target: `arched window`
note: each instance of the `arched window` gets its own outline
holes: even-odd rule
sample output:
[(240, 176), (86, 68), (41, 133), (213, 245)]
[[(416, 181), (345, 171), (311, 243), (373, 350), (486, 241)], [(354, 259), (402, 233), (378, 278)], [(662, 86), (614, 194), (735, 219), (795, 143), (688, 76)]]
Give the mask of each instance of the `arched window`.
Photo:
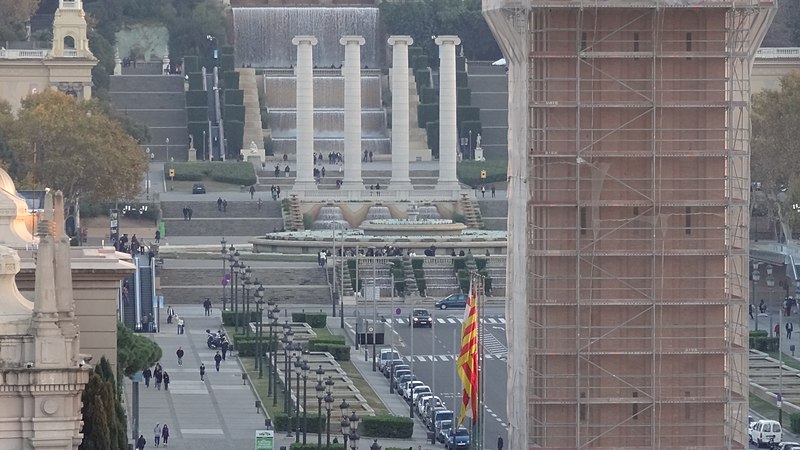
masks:
[(66, 36), (63, 41), (64, 47), (64, 49), (75, 49), (75, 39), (71, 36)]

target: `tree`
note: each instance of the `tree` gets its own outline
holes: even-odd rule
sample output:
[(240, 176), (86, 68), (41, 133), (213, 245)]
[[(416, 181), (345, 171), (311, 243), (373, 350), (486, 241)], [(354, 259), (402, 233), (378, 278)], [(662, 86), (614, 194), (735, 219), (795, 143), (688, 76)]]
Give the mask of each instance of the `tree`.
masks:
[(121, 389), (119, 385), (116, 381), (110, 364), (106, 358), (102, 357), (99, 364), (95, 366), (95, 373), (99, 375), (104, 381), (109, 390), (108, 402), (106, 403), (107, 411), (114, 411), (114, 415), (107, 418), (111, 444), (111, 450), (127, 450), (127, 423), (125, 411), (122, 405), (122, 400)]
[(5, 42), (25, 38), (25, 24), (37, 9), (39, 4), (39, 0), (0, 0), (0, 31), (0, 39)]
[(137, 196), (147, 165), (146, 156), (116, 120), (108, 116), (96, 101), (80, 101), (71, 96), (52, 90), (47, 90), (23, 100), (13, 127), (12, 151), (20, 166), (20, 174), (28, 184), (38, 187), (48, 187), (61, 190), (68, 205), (74, 205), (78, 198), (99, 201), (113, 201), (121, 198), (128, 199)]
[(117, 325), (117, 333), (118, 372), (128, 378), (147, 368), (152, 366), (162, 358), (162, 350), (156, 343), (148, 339), (135, 334), (122, 324)]
[(108, 392), (107, 384), (100, 375), (92, 372), (82, 396), (83, 433), (84, 437), (79, 449), (82, 450), (107, 450), (112, 448), (108, 422), (109, 416), (109, 412), (106, 408)]

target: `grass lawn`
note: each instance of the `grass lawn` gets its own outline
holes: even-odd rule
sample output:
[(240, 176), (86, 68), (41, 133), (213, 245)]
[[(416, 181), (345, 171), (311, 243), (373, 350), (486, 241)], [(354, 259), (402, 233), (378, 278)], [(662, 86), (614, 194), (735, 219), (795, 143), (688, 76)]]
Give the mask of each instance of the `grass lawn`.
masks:
[[(783, 352), (783, 364), (794, 369), (800, 370), (800, 361), (799, 361), (787, 354)], [(768, 355), (776, 360), (780, 359), (777, 351), (774, 352), (768, 352)]]
[(773, 404), (762, 399), (751, 393), (749, 395), (749, 407), (753, 410), (765, 417), (767, 419), (776, 420), (777, 422), (778, 416), (778, 408)]
[[(473, 187), (483, 184), (488, 184), (504, 182), (507, 180), (508, 161), (504, 159), (502, 160), (472, 161), (463, 161), (457, 164), (457, 174), (460, 181)], [(481, 180), (480, 176), (481, 170), (486, 170), (486, 178)]]
[(269, 417), (274, 417), (278, 414), (283, 413), (284, 397), (281, 384), (278, 384), (278, 393), (277, 406), (273, 407), (272, 397), (268, 396), (268, 387), (269, 375), (267, 370), (269, 366), (265, 364), (263, 378), (258, 379), (258, 372), (255, 367), (254, 357), (242, 357), (241, 360), (249, 379), (250, 383), (254, 386), (262, 401), (264, 408), (267, 410)]
[[(215, 181), (214, 181), (209, 178), (205, 178), (200, 181), (177, 181), (171, 182), (168, 177), (166, 181), (168, 191), (174, 182), (174, 192), (180, 192), (191, 193), (193, 184), (199, 182), (205, 185), (207, 194), (212, 194), (218, 192), (240, 192), (240, 185)], [(198, 199), (202, 199), (203, 195), (198, 195)]]

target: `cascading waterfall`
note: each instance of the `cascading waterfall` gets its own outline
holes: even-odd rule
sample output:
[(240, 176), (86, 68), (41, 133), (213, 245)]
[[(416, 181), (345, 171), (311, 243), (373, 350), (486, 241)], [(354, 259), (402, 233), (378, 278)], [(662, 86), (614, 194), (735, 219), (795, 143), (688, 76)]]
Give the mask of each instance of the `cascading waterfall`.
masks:
[(378, 27), (378, 8), (362, 7), (265, 7), (263, 8), (233, 8), (233, 23), (235, 39), (236, 67), (249, 66), (260, 68), (286, 68), (296, 64), (296, 48), (290, 40), (297, 35), (313, 35), (319, 40), (313, 51), (313, 64), (320, 68), (339, 67), (344, 59), (344, 47), (338, 42), (342, 35), (362, 35), (367, 42), (361, 49), (361, 66), (376, 68), (380, 66), (381, 60), (380, 56), (385, 44), (380, 38)]
[(385, 206), (379, 205), (372, 205), (369, 209), (365, 220), (390, 219), (392, 218), (389, 208)]
[(437, 207), (432, 205), (424, 205), (417, 208), (419, 212), (418, 217), (420, 220), (427, 219), (441, 219), (439, 212)]
[(312, 229), (317, 230), (333, 229), (334, 227), (348, 229), (350, 228), (349, 223), (344, 219), (339, 206), (321, 206), (317, 219), (313, 221)]

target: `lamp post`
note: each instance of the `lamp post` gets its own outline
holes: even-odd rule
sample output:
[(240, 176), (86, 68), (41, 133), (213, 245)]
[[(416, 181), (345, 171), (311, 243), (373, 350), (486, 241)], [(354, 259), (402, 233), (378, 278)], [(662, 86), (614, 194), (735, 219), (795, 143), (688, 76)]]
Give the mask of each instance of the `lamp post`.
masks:
[(224, 279), (227, 275), (227, 271), (226, 264), (228, 252), (226, 245), (227, 243), (224, 236), (220, 242), (221, 246), (221, 251), (220, 251), (222, 258), (223, 270), (222, 293), (222, 302), (223, 304), (222, 311), (226, 311), (227, 300), (226, 295), (226, 284)]
[(263, 298), (264, 290), (262, 285), (254, 292), (257, 315), (257, 327), (256, 332), (257, 348), (257, 352), (255, 360), (255, 364), (259, 371), (259, 378), (263, 378), (263, 358), (264, 352), (262, 344), (263, 332), (263, 307), (264, 303)]
[(170, 141), (168, 137), (165, 139), (166, 151), (166, 160), (168, 161), (170, 160), (169, 151), (169, 147)]
[(318, 449), (322, 448), (321, 447), (321, 427), (319, 426), (321, 422), (322, 406), (322, 402), (325, 395), (325, 388), (323, 384), (323, 378), (325, 372), (321, 364), (316, 371), (316, 377), (317, 383), (315, 387), (316, 395), (318, 402), (318, 417), (317, 421), (318, 437)]
[[(242, 261), (238, 268), (238, 275), (237, 282), (241, 289), (241, 301), (240, 314), (236, 316), (240, 318), (240, 322), (236, 324), (239, 325), (244, 329), (245, 325), (248, 321), (245, 316), (246, 290), (246, 286), (249, 282), (246, 276), (246, 265)], [(245, 334), (249, 336), (249, 331), (245, 331)]]
[(299, 443), (300, 439), (300, 380), (302, 373), (302, 365), (301, 354), (297, 352), (293, 353), (295, 360), (293, 364), (295, 373), (296, 384), (296, 388), (295, 392), (296, 398), (295, 431), (296, 429), (295, 439), (295, 443)]
[(326, 405), (327, 423), (326, 428), (327, 450), (330, 450), (330, 436), (331, 414), (332, 406), (335, 400), (333, 396), (330, 391), (329, 391), (324, 398), (324, 401)]
[[(146, 171), (146, 197), (149, 201), (150, 179), (149, 175), (150, 171), (150, 168), (148, 164), (148, 168)], [(154, 156), (154, 155), (149, 147), (146, 148), (146, 153), (148, 161), (148, 163), (153, 160)]]
[[(756, 289), (757, 285), (760, 280), (759, 263), (755, 262), (753, 264), (753, 269), (751, 273), (751, 277), (753, 285), (752, 289), (754, 298), (756, 295)], [(758, 331), (758, 319), (756, 319), (755, 324), (755, 330)], [(759, 313), (761, 312), (759, 309)]]
[(343, 448), (347, 449), (347, 446), (350, 429), (350, 423), (349, 419), (347, 415), (347, 411), (350, 406), (346, 401), (347, 400), (342, 400), (342, 402), (339, 406), (342, 414), (341, 427), (341, 432), (343, 436), (344, 441)]
[(360, 438), (358, 432), (358, 426), (359, 418), (353, 410), (349, 418), (350, 426), (350, 446), (351, 450), (358, 450), (358, 443)]
[(277, 346), (275, 342), (275, 337), (273, 337), (273, 327), (277, 327), (278, 317), (280, 310), (276, 305), (272, 310), (272, 318), (270, 324), (270, 365), (269, 369), (270, 379), (270, 386), (274, 383), (274, 387), (271, 387), (273, 395), (273, 407), (277, 407), (277, 356), (275, 353), (277, 350)]
[(245, 297), (245, 316), (249, 321), (249, 289), (254, 287), (258, 282), (257, 278), (254, 277), (251, 267), (248, 265), (245, 269), (245, 278), (249, 283), (251, 287), (246, 287), (247, 291), (247, 295)]
[(310, 369), (308, 362), (308, 351), (303, 351), (303, 359), (301, 369), (302, 370), (303, 388), (303, 444), (306, 445), (307, 433), (307, 387), (308, 373)]

